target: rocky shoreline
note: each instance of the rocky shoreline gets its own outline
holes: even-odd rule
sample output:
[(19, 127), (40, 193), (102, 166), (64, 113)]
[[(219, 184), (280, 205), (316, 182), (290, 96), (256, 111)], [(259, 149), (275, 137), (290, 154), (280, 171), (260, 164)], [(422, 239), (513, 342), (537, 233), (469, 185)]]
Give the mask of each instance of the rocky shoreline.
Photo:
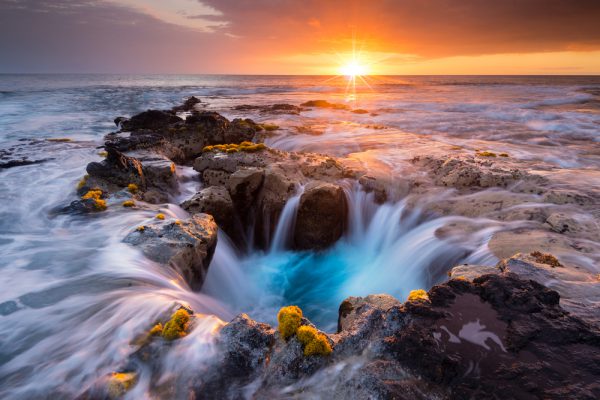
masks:
[[(178, 189), (176, 165), (193, 166), (204, 187), (180, 205), (192, 216), (181, 220), (158, 215), (154, 223), (132, 227), (124, 242), (139, 248), (146, 257), (168, 268), (175, 268), (192, 288), (200, 289), (216, 248), (218, 227), (240, 248), (269, 248), (277, 237), (276, 226), (291, 198), (298, 198), (295, 229), (284, 245), (295, 250), (320, 251), (331, 246), (347, 232), (348, 206), (346, 191), (353, 186), (372, 193), (380, 203), (405, 196), (408, 203), (422, 208), (430, 215), (459, 215), (471, 218), (487, 218), (503, 222), (527, 221), (517, 229), (494, 232), (488, 248), (501, 260), (496, 266), (448, 265), (449, 280), (403, 302), (390, 296), (375, 294), (362, 298), (349, 298), (340, 305), (338, 331), (332, 334), (318, 331), (314, 334), (326, 339), (332, 350), (330, 355), (305, 355), (305, 345), (296, 333), (285, 339), (274, 327), (254, 321), (244, 314), (223, 325), (215, 335), (216, 356), (191, 381), (181, 382), (176, 378), (150, 387), (167, 398), (373, 398), (377, 399), (542, 398), (594, 399), (600, 397), (600, 330), (600, 281), (586, 263), (598, 262), (600, 230), (596, 221), (581, 222), (580, 213), (598, 216), (599, 192), (571, 186), (566, 178), (534, 164), (489, 152), (470, 154), (447, 152), (416, 155), (409, 161), (415, 173), (406, 175), (400, 183), (375, 175), (350, 160), (320, 154), (287, 152), (267, 147), (259, 139), (271, 128), (247, 118), (229, 120), (215, 112), (199, 110), (200, 99), (193, 97), (171, 110), (148, 110), (129, 119), (121, 117), (114, 120), (119, 130), (106, 136), (104, 161), (90, 163), (77, 191), (80, 197), (59, 212), (99, 213), (118, 200), (125, 207), (143, 207), (143, 203), (157, 204), (171, 200)], [(151, 326), (121, 370), (101, 380), (81, 398), (116, 398), (127, 394), (144, 373), (152, 376), (173, 341), (190, 333), (201, 316), (179, 304), (166, 312), (156, 329)], [(242, 110), (263, 113), (301, 113), (304, 107), (320, 107), (317, 102), (298, 106), (280, 105), (258, 108), (247, 105)], [(423, 195), (432, 195), (440, 201), (422, 202)], [(317, 328), (304, 317), (299, 325)], [(466, 222), (456, 230), (470, 230)], [(435, 232), (442, 237), (453, 232)]]

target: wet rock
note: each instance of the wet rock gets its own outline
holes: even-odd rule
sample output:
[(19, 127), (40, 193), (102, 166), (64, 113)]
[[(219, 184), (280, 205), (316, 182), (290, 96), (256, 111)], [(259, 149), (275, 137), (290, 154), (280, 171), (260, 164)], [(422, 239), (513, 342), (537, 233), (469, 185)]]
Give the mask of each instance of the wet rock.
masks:
[(197, 288), (201, 287), (216, 247), (217, 239), (217, 226), (212, 216), (205, 214), (196, 214), (186, 220), (167, 220), (158, 222), (140, 227), (126, 236), (124, 242), (137, 247), (143, 252), (145, 256), (154, 261), (163, 264), (168, 265), (177, 270), (192, 287)]
[(364, 321), (361, 315), (364, 311), (365, 306), (376, 308), (382, 311), (386, 311), (395, 306), (399, 306), (401, 303), (395, 297), (385, 294), (374, 294), (363, 297), (349, 297), (340, 304), (338, 322), (338, 331), (347, 330), (359, 320)]
[(267, 114), (288, 114), (297, 115), (305, 109), (291, 104), (279, 103), (280, 104), (266, 105), (268, 106), (250, 105), (245, 104), (233, 107), (234, 110), (241, 111), (256, 111)]
[(172, 110), (174, 112), (187, 112), (195, 110), (196, 105), (201, 103), (200, 99), (194, 96), (190, 96), (192, 97), (187, 98), (183, 104), (179, 106), (173, 107)]
[(347, 110), (350, 108), (346, 105), (337, 103), (331, 103), (325, 100), (311, 100), (301, 104), (302, 107), (326, 108), (332, 109)]
[(594, 204), (596, 202), (593, 197), (587, 194), (577, 190), (571, 189), (550, 189), (544, 193), (543, 197), (543, 201), (549, 203), (559, 204), (560, 205), (565, 204), (588, 205)]
[(111, 147), (107, 148), (107, 157), (100, 162), (92, 162), (87, 165), (86, 170), (89, 176), (86, 185), (81, 187), (79, 191), (86, 191), (93, 187), (97, 186), (106, 189), (111, 185), (119, 187), (126, 187), (131, 183), (135, 184), (142, 189), (146, 187), (146, 182), (143, 171), (141, 162), (136, 158), (127, 156)]
[(530, 174), (514, 165), (507, 162), (501, 162), (469, 156), (446, 156), (445, 157), (433, 156), (419, 156), (412, 159), (412, 163), (418, 166), (427, 168), (436, 185), (452, 187), (459, 189), (475, 187), (479, 188), (500, 187), (505, 188), (521, 180), (530, 180), (541, 183), (545, 181), (542, 177)]
[(185, 120), (178, 117), (171, 111), (150, 110), (132, 117), (129, 121), (121, 121), (122, 130), (106, 136), (105, 146), (114, 148), (119, 151), (126, 153), (134, 150), (151, 149), (174, 161), (184, 163), (200, 154), (205, 146), (217, 144), (238, 143), (251, 140), (261, 128), (251, 120), (247, 119), (243, 120), (239, 119), (231, 121), (215, 112), (192, 110)]
[(498, 267), (494, 266), (475, 265), (469, 264), (464, 264), (453, 267), (448, 274), (451, 279), (466, 279), (472, 281), (477, 278), (484, 275), (491, 274), (498, 274), (502, 272)]
[(548, 263), (538, 262), (541, 260), (529, 254), (520, 253), (500, 261), (497, 268), (503, 271), (514, 273), (522, 279), (536, 281), (557, 291), (561, 296), (560, 304), (566, 310), (584, 319), (589, 322), (600, 326), (600, 281), (594, 273), (581, 268), (577, 268), (569, 263), (565, 263), (560, 269)]
[(233, 202), (229, 193), (223, 186), (212, 186), (203, 189), (188, 200), (184, 201), (180, 206), (191, 214), (205, 213), (212, 215), (218, 225), (226, 232), (230, 233), (233, 226), (234, 210)]
[(359, 182), (366, 192), (370, 193), (374, 193), (375, 200), (378, 204), (382, 204), (387, 201), (388, 197), (387, 193), (386, 184), (374, 177), (366, 175), (364, 175), (359, 178)]
[(119, 120), (120, 124), (123, 130), (128, 131), (133, 131), (145, 129), (154, 130), (162, 129), (172, 124), (182, 121), (182, 119), (171, 112), (158, 110), (147, 110), (132, 117), (128, 120)]
[(336, 242), (344, 233), (348, 215), (348, 206), (344, 191), (340, 186), (334, 184), (316, 181), (311, 181), (305, 188), (301, 196), (296, 218), (296, 223), (294, 231), (294, 242), (297, 249), (324, 249)]
[[(334, 230), (330, 232), (314, 232), (315, 237), (308, 233), (301, 233), (299, 246), (308, 246), (313, 244), (322, 248), (334, 242), (343, 231), (347, 209), (342, 189), (338, 185), (328, 186), (330, 182), (335, 182), (346, 177), (347, 170), (333, 158), (309, 153), (303, 154), (289, 153), (271, 149), (266, 149), (255, 152), (238, 151), (234, 152), (206, 151), (194, 161), (194, 169), (200, 173), (203, 181), (206, 185), (227, 187), (233, 199), (237, 214), (241, 217), (242, 225), (251, 225), (256, 227), (255, 242), (259, 247), (267, 247), (275, 230), (280, 214), (289, 198), (293, 196), (300, 185), (318, 181), (322, 188), (312, 194), (322, 196), (323, 203), (311, 200), (315, 206), (308, 206), (311, 197), (305, 197), (305, 206), (302, 212), (303, 223), (306, 227), (319, 216), (324, 216), (327, 225)], [(333, 203), (338, 207), (332, 215), (328, 212), (334, 208)]]
[(553, 398), (593, 399), (600, 395), (596, 377), (600, 371), (597, 361), (600, 354), (600, 331), (560, 309), (558, 293), (530, 280), (521, 280), (511, 272), (482, 275), (472, 281), (455, 280), (433, 287), (428, 294), (430, 301), (401, 303), (387, 296), (374, 296), (369, 299), (348, 300), (354, 308), (340, 307), (340, 319), (347, 322), (338, 334), (328, 335), (335, 347), (330, 357), (303, 357), (301, 344), (293, 336), (285, 343), (269, 326), (257, 323), (242, 315), (223, 328), (219, 342), (225, 357), (214, 369), (202, 372), (194, 390), (197, 395), (219, 398), (237, 398), (242, 396), (254, 398), (308, 397), (343, 399), (360, 394), (361, 398), (431, 399), (494, 398), (500, 392), (507, 398)]
[(263, 182), (264, 176), (264, 169), (249, 167), (240, 169), (231, 174), (228, 179), (226, 184), (230, 194), (238, 209), (244, 209), (249, 207), (252, 203)]

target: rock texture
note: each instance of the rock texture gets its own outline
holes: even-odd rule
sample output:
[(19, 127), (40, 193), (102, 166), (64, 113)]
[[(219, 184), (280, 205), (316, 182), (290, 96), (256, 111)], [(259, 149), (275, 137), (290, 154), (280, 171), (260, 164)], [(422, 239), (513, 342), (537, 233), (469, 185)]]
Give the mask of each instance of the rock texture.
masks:
[(328, 336), (334, 345), (333, 355), (326, 357), (321, 356), (303, 357), (300, 345), (294, 337), (285, 343), (269, 325), (258, 324), (243, 314), (224, 327), (218, 342), (224, 357), (215, 369), (203, 374), (193, 391), (201, 398), (209, 393), (216, 398), (233, 399), (243, 395), (258, 399), (290, 397), (397, 399), (432, 399), (496, 398), (517, 399), (533, 398), (556, 399), (594, 399), (600, 395), (600, 385), (597, 381), (600, 367), (597, 362), (600, 352), (600, 331), (559, 308), (559, 294), (531, 280), (521, 280), (513, 273), (501, 272), (497, 274), (487, 274), (472, 280), (455, 280), (433, 287), (428, 294), (429, 299), (402, 303), (386, 296), (374, 296), (363, 299), (347, 299), (353, 308), (341, 307), (342, 331)]
[(347, 206), (344, 191), (336, 182), (350, 175), (348, 170), (333, 158), (314, 154), (289, 153), (267, 148), (256, 152), (237, 151), (233, 152), (207, 151), (195, 160), (194, 169), (199, 172), (205, 185), (225, 188), (233, 201), (236, 216), (243, 226), (255, 226), (256, 245), (264, 247), (268, 246), (282, 211), (287, 201), (296, 194), (301, 186), (305, 186), (297, 214), (294, 242), (298, 249), (321, 249), (330, 246), (344, 233), (347, 217)]
[(137, 247), (150, 259), (159, 263), (167, 265), (177, 270), (193, 288), (200, 288), (203, 282), (216, 247), (217, 239), (217, 226), (212, 216), (205, 214), (196, 214), (187, 220), (163, 221), (140, 227), (126, 236), (124, 242)]
[(335, 243), (344, 233), (348, 216), (348, 207), (345, 194), (342, 188), (336, 184), (314, 181), (306, 185), (300, 199), (296, 220), (294, 235), (294, 242), (297, 249), (324, 249)]
[(232, 233), (234, 212), (233, 202), (229, 193), (224, 187), (218, 186), (211, 186), (202, 190), (188, 200), (184, 201), (180, 206), (191, 214), (205, 213), (213, 216), (218, 226), (230, 234)]

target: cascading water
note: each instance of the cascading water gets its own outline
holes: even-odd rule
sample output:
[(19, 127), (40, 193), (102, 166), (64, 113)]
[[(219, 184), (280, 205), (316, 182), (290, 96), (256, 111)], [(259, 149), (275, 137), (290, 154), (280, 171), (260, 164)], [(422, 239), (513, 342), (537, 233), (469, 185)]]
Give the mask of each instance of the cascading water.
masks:
[(216, 253), (202, 291), (231, 306), (232, 312), (246, 312), (253, 318), (274, 324), (277, 311), (283, 305), (298, 304), (308, 317), (324, 330), (335, 331), (338, 306), (346, 297), (381, 293), (387, 293), (404, 299), (411, 289), (428, 288), (442, 280), (448, 267), (461, 261), (494, 263), (496, 259), (486, 251), (486, 245), (492, 233), (500, 229), (501, 225), (479, 220), (480, 228), (460, 242), (439, 238), (435, 232), (448, 224), (467, 221), (460, 217), (444, 217), (425, 220), (420, 210), (409, 210), (404, 201), (376, 205), (372, 195), (354, 188), (346, 193), (350, 204), (349, 231), (331, 248), (321, 253), (292, 251), (282, 246), (281, 238), (290, 237), (294, 228), (293, 222), (300, 194), (292, 197), (287, 203), (277, 225), (275, 238), (268, 252), (258, 251), (239, 256), (228, 239), (219, 241)]

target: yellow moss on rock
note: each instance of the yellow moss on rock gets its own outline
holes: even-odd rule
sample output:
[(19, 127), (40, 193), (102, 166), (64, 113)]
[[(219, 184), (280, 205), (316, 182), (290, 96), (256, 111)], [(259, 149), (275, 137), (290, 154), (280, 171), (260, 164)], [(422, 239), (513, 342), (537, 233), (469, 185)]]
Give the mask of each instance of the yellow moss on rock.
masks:
[(141, 232), (145, 231), (145, 226), (141, 225), (142, 226), (138, 226), (136, 229), (136, 231)]
[(160, 220), (164, 220), (165, 219), (165, 215), (163, 213), (159, 213), (154, 217)]
[(278, 313), (277, 318), (279, 326), (278, 328), (282, 338), (286, 340), (290, 337), (294, 335), (300, 326), (302, 317), (302, 312), (300, 308), (296, 306), (288, 306), (280, 309)]
[(133, 194), (137, 193), (139, 189), (137, 185), (134, 183), (129, 183), (127, 187), (128, 191)]
[(332, 349), (325, 335), (321, 334), (322, 333), (317, 333), (316, 337), (311, 341), (304, 347), (304, 356), (320, 355), (325, 356), (332, 354)]
[(78, 183), (77, 185), (77, 189), (79, 190), (83, 188), (86, 184), (89, 177), (89, 175), (85, 174)]
[(318, 332), (314, 327), (305, 325), (299, 327), (296, 332), (296, 336), (304, 348), (304, 356), (319, 355), (331, 355), (332, 349), (326, 336)]
[(94, 189), (90, 190), (81, 197), (82, 200), (92, 199), (94, 202), (94, 208), (99, 211), (103, 211), (106, 210), (107, 206), (106, 201), (102, 199), (101, 200), (102, 193), (103, 194), (102, 190), (98, 189)]
[(418, 302), (429, 301), (428, 293), (424, 290), (423, 289), (419, 289), (410, 291), (408, 296), (407, 301), (414, 302)]
[(529, 254), (535, 258), (536, 262), (548, 265), (554, 268), (555, 267), (563, 267), (563, 266), (557, 258), (551, 254), (545, 253), (543, 253), (539, 251), (535, 251)]
[(509, 154), (507, 153), (500, 153), (499, 156), (502, 157), (509, 157)]
[(108, 152), (104, 151), (102, 151), (97, 154), (102, 157), (106, 157), (108, 156)]
[(186, 336), (188, 327), (189, 326), (190, 316), (188, 312), (184, 309), (179, 309), (173, 314), (171, 318), (164, 326), (162, 330), (162, 335), (164, 339), (169, 340), (174, 340)]
[(480, 151), (475, 154), (482, 157), (496, 157), (496, 154), (492, 152), (488, 151)]
[(121, 397), (125, 395), (127, 391), (131, 389), (135, 385), (137, 381), (137, 374), (133, 372), (115, 372), (110, 375), (107, 384), (107, 390), (108, 394), (111, 399), (116, 399)]
[(132, 200), (127, 200), (122, 203), (123, 207), (134, 207), (135, 205), (134, 201)]
[(163, 329), (163, 325), (159, 322), (153, 326), (149, 332), (150, 337), (151, 336), (155, 336), (162, 335)]
[(263, 143), (254, 143), (247, 141), (245, 141), (239, 144), (227, 144), (211, 145), (203, 147), (203, 152), (212, 152), (216, 151), (229, 153), (244, 152), (255, 152), (263, 150), (267, 148)]

